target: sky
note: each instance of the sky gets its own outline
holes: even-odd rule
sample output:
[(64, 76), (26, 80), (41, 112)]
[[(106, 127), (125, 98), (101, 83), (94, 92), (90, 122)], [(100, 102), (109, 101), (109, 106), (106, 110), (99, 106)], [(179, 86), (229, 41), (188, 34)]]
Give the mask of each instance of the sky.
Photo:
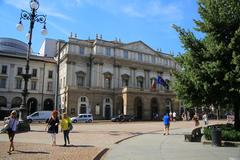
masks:
[[(38, 52), (45, 38), (68, 40), (70, 33), (77, 34), (77, 38), (82, 39), (95, 39), (97, 34), (102, 36), (103, 39), (109, 41), (117, 39), (121, 39), (122, 43), (127, 43), (141, 40), (154, 50), (160, 49), (162, 52), (177, 55), (184, 52), (177, 33), (172, 27), (173, 23), (188, 30), (192, 31), (195, 26), (193, 19), (199, 20), (197, 1), (193, 0), (39, 0), (40, 5), (37, 14), (39, 15), (43, 14), (47, 16), (46, 26), (49, 34), (46, 36), (41, 35), (42, 24), (37, 22), (35, 24), (33, 32), (32, 47), (34, 52)], [(23, 20), (24, 31), (20, 32), (16, 30), (16, 25), (19, 21), (20, 17), (21, 9), (25, 10), (30, 12), (29, 1), (31, 0), (0, 0), (0, 15), (1, 19), (0, 32), (0, 37), (7, 37), (17, 39), (27, 43), (26, 34), (29, 29), (29, 20)]]

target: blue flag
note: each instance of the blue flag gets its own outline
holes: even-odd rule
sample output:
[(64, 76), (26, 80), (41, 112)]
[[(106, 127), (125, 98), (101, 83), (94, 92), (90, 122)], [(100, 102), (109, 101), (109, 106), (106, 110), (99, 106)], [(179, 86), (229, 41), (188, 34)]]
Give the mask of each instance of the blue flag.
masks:
[(169, 87), (166, 81), (160, 76), (158, 76), (157, 83), (167, 88), (168, 90)]

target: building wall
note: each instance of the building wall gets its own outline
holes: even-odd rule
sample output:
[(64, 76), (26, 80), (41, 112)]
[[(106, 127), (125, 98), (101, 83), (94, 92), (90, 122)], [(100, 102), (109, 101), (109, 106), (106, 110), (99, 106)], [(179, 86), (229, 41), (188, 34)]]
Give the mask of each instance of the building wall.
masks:
[[(173, 79), (171, 75), (171, 71), (176, 69), (176, 65), (171, 55), (161, 53), (152, 49), (142, 42), (141, 41), (124, 44), (119, 42), (107, 41), (99, 39), (93, 40), (81, 40), (74, 38), (69, 38), (68, 44), (65, 49), (61, 52), (60, 75), (60, 81), (63, 81), (64, 77), (66, 78), (66, 83), (61, 86), (60, 94), (63, 100), (62, 104), (69, 115), (73, 116), (83, 112), (92, 113), (95, 119), (108, 119), (120, 113), (135, 115), (138, 115), (135, 102), (141, 99), (142, 103), (142, 109), (140, 119), (150, 120), (152, 118), (153, 110), (151, 107), (151, 101), (153, 98), (157, 99), (157, 109), (156, 113), (163, 115), (165, 111), (178, 111), (178, 104), (175, 104), (175, 93), (171, 90), (166, 90), (163, 86), (157, 85), (156, 90), (152, 92), (151, 87), (152, 83), (151, 78), (156, 78), (160, 76), (164, 79), (171, 82)], [(77, 73), (81, 73), (80, 72), (84, 74), (84, 85), (80, 86), (77, 85)], [(137, 77), (143, 77), (143, 81), (142, 88), (139, 88), (137, 81), (138, 81)], [(127, 87), (123, 85), (123, 76), (128, 76), (129, 78)], [(106, 88), (106, 77), (109, 76), (111, 80), (109, 88)], [(171, 102), (169, 110), (166, 109), (166, 102), (167, 100)], [(119, 108), (120, 102), (122, 98), (121, 107)], [(86, 99), (83, 103), (80, 101)], [(84, 49), (84, 53), (80, 51)]]

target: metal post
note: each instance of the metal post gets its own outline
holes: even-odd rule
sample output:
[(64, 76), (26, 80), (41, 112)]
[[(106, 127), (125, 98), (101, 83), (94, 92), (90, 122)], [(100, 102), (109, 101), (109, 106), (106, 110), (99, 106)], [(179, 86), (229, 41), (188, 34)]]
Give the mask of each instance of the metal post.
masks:
[(19, 110), (20, 110), (19, 118), (20, 122), (20, 124), (18, 127), (19, 131), (28, 131), (30, 130), (30, 126), (27, 121), (27, 114), (29, 114), (29, 109), (27, 105), (27, 97), (29, 93), (28, 90), (28, 82), (31, 77), (31, 74), (29, 74), (29, 64), (31, 51), (32, 39), (32, 33), (34, 26), (35, 21), (40, 23), (44, 23), (42, 34), (47, 34), (46, 28), (45, 23), (46, 25), (46, 16), (44, 15), (38, 15), (36, 14), (37, 10), (39, 7), (39, 2), (36, 0), (31, 0), (30, 3), (31, 12), (30, 13), (24, 10), (21, 11), (21, 15), (19, 24), (17, 24), (17, 29), (22, 32), (23, 28), (21, 19), (30, 21), (29, 31), (28, 34), (29, 34), (28, 45), (28, 49), (26, 59), (25, 74), (22, 74), (22, 76), (24, 80), (24, 88), (22, 92), (23, 100)]

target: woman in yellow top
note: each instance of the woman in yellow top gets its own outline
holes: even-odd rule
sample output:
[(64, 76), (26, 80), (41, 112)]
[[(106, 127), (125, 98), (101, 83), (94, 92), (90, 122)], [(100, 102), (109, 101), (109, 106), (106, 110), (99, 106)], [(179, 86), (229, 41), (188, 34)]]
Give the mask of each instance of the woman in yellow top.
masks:
[(70, 144), (69, 135), (70, 129), (71, 131), (70, 127), (72, 124), (70, 123), (72, 123), (70, 118), (68, 117), (66, 113), (63, 113), (62, 119), (61, 122), (61, 131), (63, 131), (64, 137), (64, 142), (65, 142), (64, 146), (66, 146), (66, 142), (67, 140), (69, 145)]

